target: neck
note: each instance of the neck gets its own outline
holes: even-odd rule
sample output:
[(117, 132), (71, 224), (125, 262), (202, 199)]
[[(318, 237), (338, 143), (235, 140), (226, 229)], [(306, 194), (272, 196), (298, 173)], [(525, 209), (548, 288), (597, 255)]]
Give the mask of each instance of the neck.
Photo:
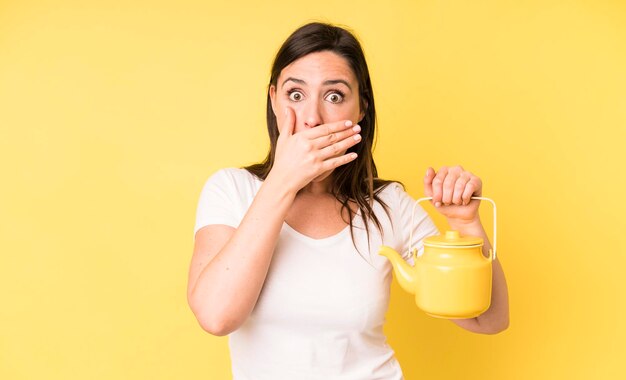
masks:
[(316, 196), (325, 195), (331, 194), (332, 186), (332, 174), (331, 174), (320, 180), (315, 180), (315, 179), (301, 189), (299, 192), (304, 194)]

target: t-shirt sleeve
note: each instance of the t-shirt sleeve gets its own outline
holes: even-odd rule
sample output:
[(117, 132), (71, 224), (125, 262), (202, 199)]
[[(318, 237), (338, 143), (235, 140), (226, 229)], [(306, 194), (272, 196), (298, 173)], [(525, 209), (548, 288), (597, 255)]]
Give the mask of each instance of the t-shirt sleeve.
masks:
[(239, 224), (238, 210), (240, 205), (237, 185), (230, 170), (226, 169), (220, 169), (209, 177), (202, 188), (197, 207), (194, 234), (201, 228), (207, 225), (216, 224), (221, 224), (231, 226), (236, 228)]
[(398, 233), (398, 243), (401, 254), (405, 261), (414, 264), (410, 250), (411, 243), (410, 240), (411, 227), (413, 229), (412, 243), (412, 247), (417, 249), (420, 254), (423, 249), (423, 239), (430, 236), (439, 235), (440, 233), (438, 229), (428, 214), (419, 203), (415, 208), (415, 214), (413, 220), (413, 225), (411, 226), (411, 214), (416, 200), (412, 197), (397, 183), (391, 184), (396, 201), (394, 228)]

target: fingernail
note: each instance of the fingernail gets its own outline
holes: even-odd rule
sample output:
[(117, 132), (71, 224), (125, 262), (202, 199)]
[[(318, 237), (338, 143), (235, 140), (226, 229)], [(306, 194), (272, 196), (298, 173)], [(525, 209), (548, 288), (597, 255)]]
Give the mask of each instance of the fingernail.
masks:
[(441, 206), (441, 202), (436, 202), (435, 205), (435, 207), (440, 207)]
[(352, 126), (353, 122), (352, 124), (352, 121), (349, 120), (345, 122), (345, 126), (348, 127)]
[(361, 136), (358, 134), (353, 136), (356, 141), (357, 141), (361, 140)]
[(359, 132), (361, 131), (361, 127), (359, 125), (355, 125), (353, 128), (353, 129), (355, 132)]

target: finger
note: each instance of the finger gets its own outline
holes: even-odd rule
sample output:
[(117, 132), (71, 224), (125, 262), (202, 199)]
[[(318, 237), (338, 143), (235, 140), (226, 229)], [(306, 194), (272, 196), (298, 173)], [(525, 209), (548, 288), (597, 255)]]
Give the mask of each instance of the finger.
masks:
[(319, 149), (321, 149), (350, 137), (354, 136), (358, 142), (362, 137), (357, 133), (361, 131), (361, 127), (357, 125), (351, 128), (349, 127), (341, 131), (335, 132), (331, 132), (330, 134), (319, 137), (314, 140), (314, 145)]
[(465, 203), (463, 197), (465, 189), (467, 184), (471, 179), (469, 175), (463, 174), (459, 176), (454, 185), (454, 190), (452, 198), (452, 204), (458, 205), (462, 205)]
[(324, 172), (328, 170), (334, 169), (340, 166), (344, 165), (353, 161), (358, 157), (357, 153), (351, 152), (337, 157), (333, 157), (324, 161), (322, 164), (322, 171)]
[(462, 198), (465, 206), (470, 203), (472, 196), (481, 196), (482, 184), (481, 180), (477, 176), (472, 176), (471, 178), (465, 187)]
[(340, 120), (342, 121), (333, 122), (320, 125), (302, 132), (304, 136), (310, 139), (315, 139), (348, 129), (350, 129), (355, 124), (349, 120)]
[(290, 107), (285, 107), (285, 115), (284, 120), (280, 129), (280, 133), (279, 137), (282, 136), (292, 136), (295, 129), (295, 114), (294, 110)]
[(459, 176), (459, 174), (451, 170), (448, 170), (448, 173), (445, 178), (443, 182), (442, 204), (446, 205), (450, 205), (452, 203), (452, 199), (454, 191), (454, 186)]
[(448, 168), (444, 166), (437, 172), (432, 182), (432, 187), (433, 192), (432, 197), (436, 207), (441, 206), (443, 191), (443, 186), (444, 180), (448, 172)]
[(337, 155), (353, 146), (357, 144), (361, 141), (361, 137), (358, 133), (356, 135), (348, 137), (342, 140), (325, 147), (319, 150), (320, 158), (324, 160)]
[(424, 194), (428, 197), (432, 197), (433, 195), (433, 187), (432, 183), (436, 173), (432, 167), (428, 167), (426, 174), (424, 178)]

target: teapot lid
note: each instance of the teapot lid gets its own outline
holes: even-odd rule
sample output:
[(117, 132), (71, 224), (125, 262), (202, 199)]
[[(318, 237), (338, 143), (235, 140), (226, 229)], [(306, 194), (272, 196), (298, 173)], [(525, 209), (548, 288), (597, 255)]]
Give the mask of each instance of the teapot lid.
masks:
[(461, 237), (458, 231), (451, 230), (442, 235), (428, 237), (424, 239), (424, 245), (427, 246), (481, 246), (483, 243), (483, 239), (479, 237), (471, 236), (467, 236)]

